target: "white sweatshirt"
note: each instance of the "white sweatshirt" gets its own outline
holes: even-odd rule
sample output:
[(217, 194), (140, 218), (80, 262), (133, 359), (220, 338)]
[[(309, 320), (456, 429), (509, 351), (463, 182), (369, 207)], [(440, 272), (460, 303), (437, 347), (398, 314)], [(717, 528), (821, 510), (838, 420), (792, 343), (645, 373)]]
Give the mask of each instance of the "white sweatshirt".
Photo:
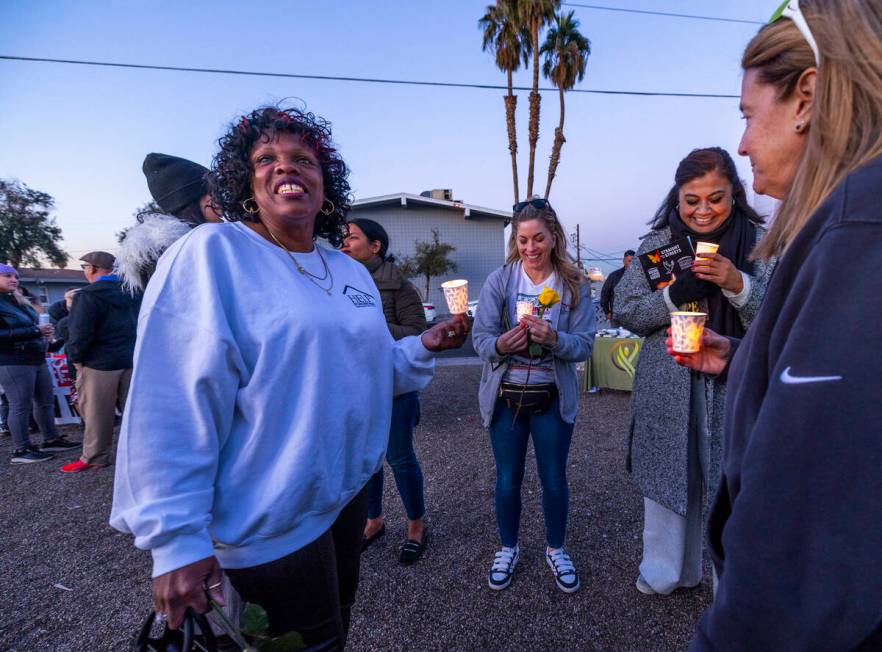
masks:
[[(249, 567), (283, 557), (314, 540), (330, 527), (343, 507), (379, 467), (387, 445), (393, 396), (424, 388), (431, 380), (435, 359), (416, 336), (394, 341), (386, 326), (378, 290), (363, 264), (339, 252), (321, 249), (334, 280), (331, 296), (298, 272), (288, 255), (241, 223), (199, 226), (176, 242), (164, 253), (148, 286), (141, 309), (133, 375), (118, 448), (111, 526), (134, 535), (136, 547), (152, 550), (154, 577), (214, 554), (225, 568)], [(299, 263), (320, 277), (325, 271), (318, 253), (295, 254)]]

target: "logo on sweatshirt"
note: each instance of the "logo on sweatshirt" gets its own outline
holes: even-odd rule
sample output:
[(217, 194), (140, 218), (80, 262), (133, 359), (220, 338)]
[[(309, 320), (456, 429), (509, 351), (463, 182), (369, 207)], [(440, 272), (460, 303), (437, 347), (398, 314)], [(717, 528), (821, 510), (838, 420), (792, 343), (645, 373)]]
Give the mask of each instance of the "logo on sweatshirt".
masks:
[(791, 373), (791, 367), (788, 367), (781, 372), (780, 379), (783, 384), (801, 384), (827, 382), (842, 380), (842, 375), (832, 376), (799, 376)]
[(346, 285), (343, 290), (343, 294), (349, 298), (356, 308), (376, 307), (376, 302), (374, 298), (371, 294), (358, 289), (352, 286)]

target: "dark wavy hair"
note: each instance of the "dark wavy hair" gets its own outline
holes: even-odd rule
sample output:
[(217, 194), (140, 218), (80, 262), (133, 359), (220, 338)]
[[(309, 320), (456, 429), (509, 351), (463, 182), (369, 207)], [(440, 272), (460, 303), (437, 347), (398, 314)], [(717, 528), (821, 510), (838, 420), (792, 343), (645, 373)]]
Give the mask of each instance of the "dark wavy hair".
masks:
[(350, 188), (348, 180), (349, 170), (332, 141), (330, 123), (312, 113), (293, 108), (282, 108), (264, 105), (232, 124), (225, 135), (218, 140), (219, 151), (213, 159), (209, 176), (209, 187), (213, 201), (226, 221), (259, 221), (258, 215), (251, 215), (244, 210), (242, 203), (252, 195), (253, 171), (249, 156), (254, 145), (261, 139), (269, 140), (281, 132), (296, 134), (315, 151), (322, 170), (325, 198), (333, 203), (334, 211), (329, 214), (319, 212), (316, 216), (313, 236), (325, 238), (334, 248), (341, 246), (346, 227), (346, 217), (351, 205)]
[(718, 147), (693, 149), (678, 165), (675, 175), (675, 183), (649, 223), (655, 231), (667, 227), (670, 213), (677, 209), (680, 188), (685, 184), (716, 170), (732, 184), (734, 204), (748, 219), (760, 225), (765, 221), (748, 203), (744, 186), (738, 175), (736, 166), (731, 156), (725, 149)]

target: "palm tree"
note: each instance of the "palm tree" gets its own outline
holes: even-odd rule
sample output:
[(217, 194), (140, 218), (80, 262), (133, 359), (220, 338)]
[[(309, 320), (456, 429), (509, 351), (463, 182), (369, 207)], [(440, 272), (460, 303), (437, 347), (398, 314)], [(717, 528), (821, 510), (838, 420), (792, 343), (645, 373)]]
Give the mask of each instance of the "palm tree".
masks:
[(518, 14), (524, 27), (528, 29), (531, 37), (533, 66), (533, 80), (532, 89), (529, 100), (530, 107), (529, 116), (529, 144), (530, 148), (527, 187), (527, 198), (532, 196), (534, 176), (535, 150), (539, 135), (540, 103), (541, 99), (538, 91), (539, 77), (539, 33), (541, 28), (552, 21), (560, 5), (560, 0), (518, 0)]
[(555, 134), (549, 166), (545, 197), (549, 196), (552, 183), (560, 158), (560, 152), (565, 139), (563, 132), (565, 111), (564, 96), (565, 91), (572, 89), (577, 81), (584, 79), (588, 58), (591, 52), (589, 40), (578, 31), (579, 21), (573, 18), (574, 11), (564, 15), (555, 16), (555, 23), (548, 32), (540, 51), (544, 56), (543, 74), (559, 89), (560, 117), (559, 125), (555, 130)]
[(508, 94), (504, 98), (514, 189), (514, 203), (519, 202), (519, 189), (517, 165), (517, 141), (515, 117), (517, 98), (513, 93), (513, 73), (519, 70), (522, 58), (526, 67), (531, 50), (529, 36), (523, 28), (517, 14), (517, 0), (497, 0), (496, 5), (487, 6), (485, 15), (479, 20), (479, 26), (483, 31), (482, 50), (494, 52), (497, 67), (507, 75)]

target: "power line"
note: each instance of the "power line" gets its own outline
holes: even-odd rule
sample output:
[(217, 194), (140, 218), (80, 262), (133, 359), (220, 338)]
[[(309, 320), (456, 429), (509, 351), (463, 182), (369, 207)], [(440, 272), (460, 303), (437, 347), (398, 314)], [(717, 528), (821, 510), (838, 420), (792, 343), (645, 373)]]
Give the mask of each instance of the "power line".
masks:
[[(174, 66), (93, 61), (0, 55), (0, 60), (52, 63), (135, 69), (234, 75), (353, 82), (401, 85), (476, 89), (491, 90), (507, 90), (507, 86), (503, 85), (391, 79), (344, 76), (314, 75), (290, 73), (272, 73), (268, 72)], [(612, 95), (672, 97), (738, 99), (740, 95), (724, 94), (610, 90), (602, 89), (585, 89), (575, 88), (566, 92)], [(531, 91), (532, 87), (516, 86), (512, 90)], [(547, 87), (538, 90), (557, 93), (559, 89)]]
[(562, 5), (572, 7), (619, 12), (649, 15), (678, 18), (747, 24), (763, 25), (767, 23), (761, 21), (729, 18), (676, 13), (634, 9), (596, 5), (573, 3), (564, 2)]

